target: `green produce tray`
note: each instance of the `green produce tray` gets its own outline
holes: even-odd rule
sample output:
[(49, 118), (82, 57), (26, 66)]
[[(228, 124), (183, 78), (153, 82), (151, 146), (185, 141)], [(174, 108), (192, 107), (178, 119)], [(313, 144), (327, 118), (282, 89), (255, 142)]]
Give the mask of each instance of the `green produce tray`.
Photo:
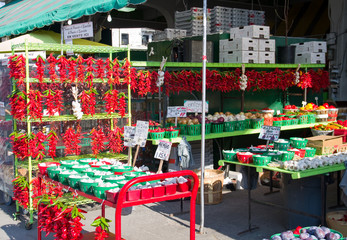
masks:
[(291, 121), (289, 120), (282, 120), (282, 126), (287, 126), (291, 125)]
[(101, 199), (106, 199), (106, 196), (105, 191), (113, 189), (118, 187), (118, 184), (117, 186), (107, 187), (105, 187), (93, 186), (93, 192), (95, 196)]
[(223, 125), (224, 127), (223, 123), (212, 123), (212, 133), (219, 133), (223, 132)]
[(201, 135), (201, 124), (196, 124), (194, 125), (188, 125), (188, 135), (194, 136), (199, 135)]
[(162, 139), (163, 139), (165, 135), (165, 131), (163, 132), (150, 132), (150, 138), (155, 140)]
[(306, 150), (305, 153), (305, 157), (314, 157), (316, 153), (316, 148), (307, 147), (303, 148)]
[(186, 135), (188, 133), (188, 129), (187, 124), (178, 124), (178, 126), (180, 129), (180, 134), (182, 135)]
[(226, 122), (222, 123), (224, 124), (224, 132), (230, 132), (235, 131), (236, 125), (237, 122), (235, 121), (229, 121), (231, 122)]
[(245, 127), (246, 129), (250, 129), (251, 127), (251, 119), (245, 119)]
[(282, 121), (273, 121), (273, 126), (281, 127), (282, 125)]
[(246, 126), (246, 124), (245, 120), (239, 120), (241, 121), (236, 121), (235, 130), (240, 131), (241, 131), (245, 130)]
[(174, 138), (178, 137), (179, 131), (180, 130), (175, 130), (173, 131), (166, 131), (165, 134), (165, 138), (170, 138), (168, 139), (173, 138)]
[(205, 123), (205, 134), (210, 134), (211, 133), (212, 123)]
[(94, 194), (93, 191), (93, 187), (98, 185), (98, 183), (97, 182), (89, 183), (84, 182), (80, 181), (80, 188), (84, 193), (92, 195)]
[(316, 115), (314, 114), (308, 114), (310, 115), (306, 115), (308, 116), (307, 123), (310, 124), (317, 122), (316, 121)]
[(254, 129), (260, 129), (261, 127), (264, 123), (264, 119), (251, 119), (251, 128)]
[(301, 115), (299, 118), (299, 124), (308, 124), (308, 115)]

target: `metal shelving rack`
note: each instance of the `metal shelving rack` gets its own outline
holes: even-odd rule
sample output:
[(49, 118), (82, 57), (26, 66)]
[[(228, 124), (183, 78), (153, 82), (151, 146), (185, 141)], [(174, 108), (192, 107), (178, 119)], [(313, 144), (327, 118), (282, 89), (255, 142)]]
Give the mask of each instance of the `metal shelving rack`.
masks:
[[(130, 50), (127, 48), (105, 47), (95, 46), (73, 45), (59, 44), (48, 44), (30, 43), (26, 41), (26, 42), (14, 45), (12, 45), (12, 54), (18, 51), (25, 52), (26, 66), (26, 80), (25, 78), (26, 93), (29, 94), (30, 83), (37, 82), (37, 80), (29, 77), (29, 62), (28, 51), (35, 51), (58, 52), (72, 51), (75, 53), (104, 53), (109, 54), (110, 59), (112, 59), (112, 54), (114, 53), (126, 51), (129, 61), (130, 54)], [(113, 131), (114, 123), (113, 118), (120, 118), (120, 114), (111, 114), (109, 115), (102, 113), (91, 116), (83, 116), (82, 120), (107, 119), (111, 119), (111, 128)], [(33, 216), (34, 211), (32, 203), (32, 187), (29, 183), (29, 204), (28, 208), (29, 214), (29, 221), (25, 224), (26, 229), (30, 229), (34, 221)], [(63, 121), (72, 121), (77, 120), (74, 116), (66, 115), (64, 116), (43, 117), (42, 122)], [(129, 84), (127, 88), (128, 92), (128, 114), (124, 118), (129, 118), (128, 124), (131, 125), (131, 89)], [(25, 121), (27, 124), (26, 131), (29, 136), (31, 132), (31, 122), (38, 122), (40, 120), (30, 119), (28, 113)], [(30, 183), (32, 179), (32, 157), (28, 156), (28, 182)], [(18, 177), (18, 160), (15, 156), (14, 165), (14, 176)], [(17, 219), (19, 215), (19, 205), (16, 200), (16, 212), (13, 217)], [(15, 119), (13, 119), (13, 130), (17, 131), (17, 123)], [(102, 79), (95, 79), (95, 82), (102, 82)], [(13, 81), (13, 89), (17, 88), (16, 85)], [(45, 82), (51, 82), (46, 77)]]

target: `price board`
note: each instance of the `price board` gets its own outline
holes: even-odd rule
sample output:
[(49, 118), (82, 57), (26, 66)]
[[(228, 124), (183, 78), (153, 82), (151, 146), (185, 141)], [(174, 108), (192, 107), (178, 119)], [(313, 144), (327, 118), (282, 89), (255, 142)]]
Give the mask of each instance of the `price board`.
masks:
[(135, 144), (140, 146), (141, 147), (145, 147), (145, 146), (147, 139), (149, 126), (149, 122), (147, 121), (137, 121), (136, 124), (135, 136), (134, 137)]
[(154, 158), (162, 160), (168, 161), (170, 155), (172, 143), (171, 142), (163, 141), (165, 140), (160, 140), (156, 151), (154, 157)]
[[(202, 101), (185, 100), (184, 102), (184, 106), (187, 107), (187, 112), (191, 112), (200, 113), (202, 112)], [(208, 101), (206, 101), (205, 110), (205, 112), (208, 112)]]
[(132, 126), (124, 126), (124, 146), (129, 147), (134, 147), (136, 145), (135, 140), (134, 142), (135, 130), (136, 128)]
[(172, 117), (186, 117), (187, 115), (187, 108), (182, 106), (171, 106), (167, 108), (167, 118)]
[(262, 127), (258, 138), (261, 139), (266, 140), (277, 141), (279, 137), (280, 133), (280, 127), (271, 126), (267, 126), (263, 125)]

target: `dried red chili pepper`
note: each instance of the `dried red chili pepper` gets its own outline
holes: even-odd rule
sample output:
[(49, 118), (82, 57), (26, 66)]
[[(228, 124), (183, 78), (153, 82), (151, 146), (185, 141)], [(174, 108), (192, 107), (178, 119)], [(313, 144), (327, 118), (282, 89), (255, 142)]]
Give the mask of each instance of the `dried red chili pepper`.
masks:
[(63, 106), (63, 102), (62, 93), (64, 92), (56, 88), (55, 93), (53, 90), (49, 89), (44, 92), (44, 93), (46, 97), (46, 101), (47, 111), (49, 116), (54, 116), (56, 112), (57, 113), (60, 115), (61, 110), (62, 112)]
[(58, 70), (60, 77), (60, 82), (62, 83), (66, 82), (67, 78), (67, 71), (69, 64), (68, 60), (63, 55), (59, 57), (57, 61), (58, 65)]
[(20, 91), (14, 91), (10, 97), (11, 113), (14, 119), (21, 120), (22, 120), (26, 117), (27, 113), (26, 106), (27, 106), (26, 99), (26, 95), (24, 92)]
[(86, 90), (81, 93), (81, 97), (80, 97), (82, 104), (82, 112), (87, 115), (89, 114), (93, 116), (95, 113), (95, 107), (96, 103), (95, 96), (96, 95), (98, 94), (96, 90), (93, 88), (89, 89), (91, 90)]
[(27, 134), (18, 132), (14, 132), (10, 134), (10, 138), (11, 140), (13, 153), (19, 160), (23, 160), (28, 156), (29, 156), (28, 140), (26, 135)]
[(118, 96), (118, 104), (117, 108), (118, 112), (122, 118), (123, 117), (124, 117), (126, 113), (127, 103), (125, 99), (126, 98), (124, 93), (120, 93)]
[(114, 89), (106, 92), (103, 99), (105, 101), (105, 105), (106, 111), (108, 114), (114, 113), (117, 109), (118, 103), (118, 91), (115, 89)]
[(96, 69), (94, 69), (93, 65), (95, 61), (96, 60), (92, 57), (89, 57), (89, 58), (85, 60), (85, 61), (87, 65), (86, 69), (87, 73), (86, 74), (86, 81), (89, 85), (89, 87), (92, 87), (93, 86), (94, 72), (96, 72)]
[(15, 79), (17, 86), (24, 86), (24, 82), (26, 75), (26, 70), (25, 68), (26, 64), (26, 60), (24, 56), (22, 55), (13, 55), (9, 57), (9, 63), (8, 67), (10, 68), (10, 72), (9, 73), (10, 77)]
[(50, 56), (45, 60), (50, 64), (47, 67), (47, 69), (49, 70), (50, 82), (51, 80), (54, 84), (55, 81), (58, 77), (56, 73), (56, 72), (55, 68), (57, 63), (57, 59), (52, 55), (54, 54), (50, 54)]
[(28, 114), (30, 117), (30, 119), (34, 118), (35, 119), (39, 119), (42, 121), (43, 112), (42, 103), (42, 98), (43, 96), (40, 91), (36, 90), (29, 90), (29, 94), (28, 92), (27, 97), (29, 100), (27, 105), (28, 107)]
[(80, 82), (83, 83), (85, 78), (84, 74), (85, 70), (85, 66), (82, 64), (86, 61), (79, 55), (77, 58), (76, 63), (77, 61), (77, 77), (78, 75), (77, 79), (79, 83)]
[(32, 60), (36, 61), (35, 62), (36, 67), (37, 65), (36, 72), (36, 76), (34, 76), (34, 78), (38, 79), (39, 83), (42, 84), (43, 84), (44, 76), (45, 66), (45, 62), (41, 56), (37, 56), (37, 58)]
[(66, 148), (65, 149), (65, 155), (72, 154), (79, 155), (81, 150), (80, 151), (81, 147), (79, 144), (81, 141), (81, 134), (77, 132), (76, 132), (71, 128), (69, 127), (64, 134), (63, 137), (64, 144)]
[(105, 64), (103, 60), (102, 59), (98, 59), (97, 61), (96, 59), (96, 74), (97, 72), (96, 78), (99, 78), (103, 80), (103, 79), (105, 76)]
[(48, 141), (49, 151), (48, 149), (48, 154), (54, 161), (54, 157), (56, 157), (56, 149), (58, 138), (57, 134), (52, 130), (51, 130), (48, 135), (47, 137)]
[(119, 85), (120, 83), (120, 74), (121, 74), (119, 61), (118, 60), (116, 57), (113, 61), (112, 66), (113, 78), (113, 82), (115, 85)]
[(69, 79), (71, 83), (75, 82), (77, 73), (76, 72), (76, 68), (77, 64), (76, 63), (76, 59), (72, 57), (71, 56), (68, 60), (68, 71)]
[(24, 209), (26, 209), (28, 208), (29, 200), (29, 185), (26, 179), (27, 178), (23, 176), (19, 176), (12, 180), (13, 185), (13, 191), (14, 195), (13, 199), (17, 201)]
[(139, 71), (137, 75), (138, 79), (137, 89), (137, 93), (141, 96), (147, 95), (147, 93), (151, 91), (151, 73), (148, 71)]
[[(104, 142), (106, 137), (105, 136), (102, 129), (96, 130), (94, 127), (91, 132), (90, 132), (92, 136), (92, 140), (91, 144), (93, 153), (94, 154), (96, 158), (98, 154), (105, 149)], [(112, 141), (111, 138), (110, 141)]]
[(111, 152), (115, 153), (119, 153), (123, 151), (124, 149), (124, 142), (122, 141), (122, 137), (123, 133), (121, 129), (120, 128), (116, 126), (114, 130), (110, 131), (110, 132), (107, 137), (109, 139), (109, 143), (108, 143), (107, 147)]

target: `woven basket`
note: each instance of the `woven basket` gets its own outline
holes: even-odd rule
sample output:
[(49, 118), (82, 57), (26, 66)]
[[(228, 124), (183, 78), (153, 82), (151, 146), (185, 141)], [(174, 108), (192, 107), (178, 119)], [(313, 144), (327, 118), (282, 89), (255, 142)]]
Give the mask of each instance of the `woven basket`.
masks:
[[(204, 179), (204, 203), (208, 205), (217, 204), (221, 202), (222, 200), (222, 193), (224, 177), (224, 172), (220, 170), (207, 169), (205, 170)], [(201, 172), (200, 170), (199, 170), (194, 170), (194, 171), (198, 176), (200, 180)], [(197, 197), (197, 204), (201, 203), (200, 197)], [(200, 183), (199, 185), (198, 196), (200, 196)]]

